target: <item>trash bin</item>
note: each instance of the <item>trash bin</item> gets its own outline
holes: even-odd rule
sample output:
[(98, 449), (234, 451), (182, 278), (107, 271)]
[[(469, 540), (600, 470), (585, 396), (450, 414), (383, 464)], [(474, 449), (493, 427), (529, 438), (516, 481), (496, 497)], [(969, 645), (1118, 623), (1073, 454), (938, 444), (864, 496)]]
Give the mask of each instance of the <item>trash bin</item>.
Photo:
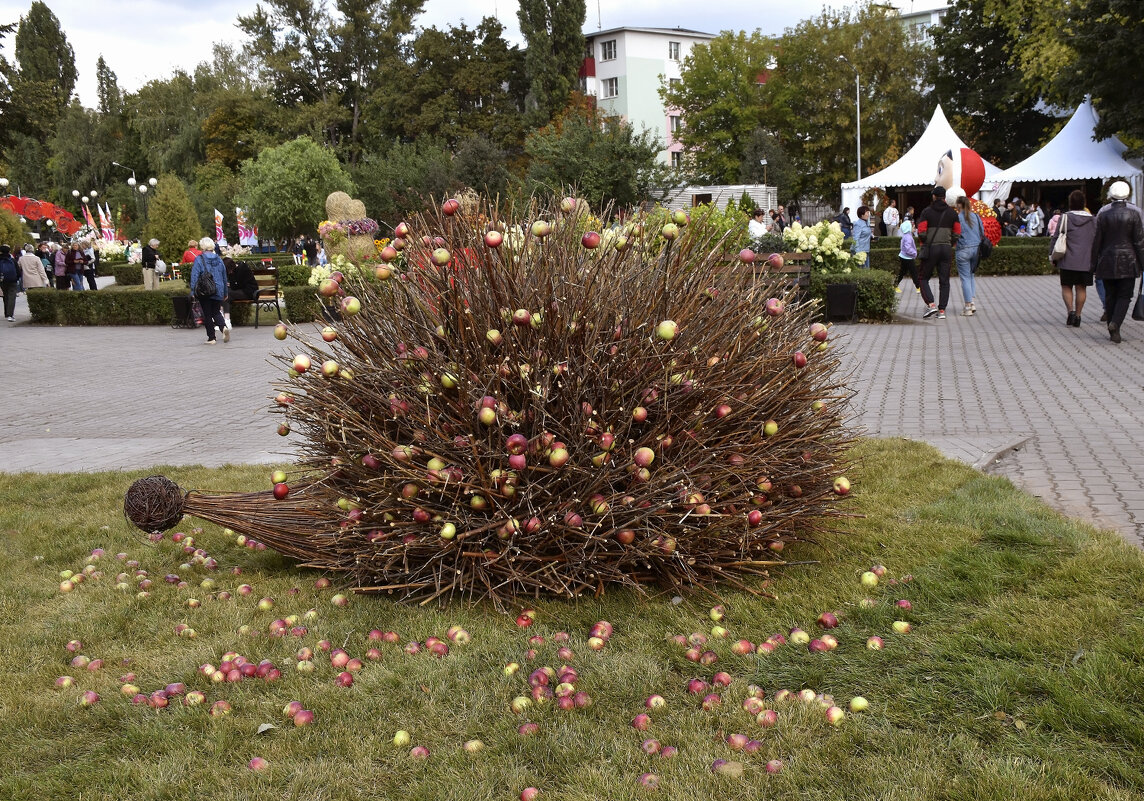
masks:
[(826, 285), (825, 302), (827, 320), (831, 322), (856, 322), (858, 318), (857, 313), (858, 291), (856, 283), (841, 283), (839, 284), (830, 284)]

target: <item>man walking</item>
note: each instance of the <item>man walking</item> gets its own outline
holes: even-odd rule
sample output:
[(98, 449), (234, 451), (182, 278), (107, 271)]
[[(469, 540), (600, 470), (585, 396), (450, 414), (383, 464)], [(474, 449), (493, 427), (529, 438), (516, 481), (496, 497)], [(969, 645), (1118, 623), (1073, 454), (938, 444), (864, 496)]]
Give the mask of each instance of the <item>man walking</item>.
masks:
[(1127, 204), (1130, 188), (1126, 182), (1117, 181), (1110, 186), (1108, 192), (1109, 202), (1098, 214), (1092, 253), (1095, 277), (1103, 281), (1105, 292), (1105, 304), (1110, 341), (1121, 343), (1120, 327), (1125, 318), (1132, 299), (1135, 281), (1144, 267), (1144, 225), (1139, 212)]
[[(960, 233), (961, 229), (957, 214), (945, 201), (946, 189), (939, 185), (932, 189), (932, 202), (921, 214), (917, 225), (921, 263), (919, 270), (919, 286), (923, 300), (927, 307), (922, 318), (927, 318), (936, 315), (940, 321), (946, 319), (946, 308), (949, 300), (952, 251), (952, 244)], [(936, 269), (939, 281), (939, 297), (936, 305), (928, 282)]]

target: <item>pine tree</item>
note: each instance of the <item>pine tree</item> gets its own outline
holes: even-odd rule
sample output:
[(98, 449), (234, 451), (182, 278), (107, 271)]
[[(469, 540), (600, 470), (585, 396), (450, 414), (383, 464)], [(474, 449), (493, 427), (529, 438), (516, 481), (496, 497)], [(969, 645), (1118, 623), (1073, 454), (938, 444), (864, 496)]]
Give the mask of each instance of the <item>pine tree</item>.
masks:
[(159, 251), (166, 261), (177, 261), (191, 239), (198, 240), (203, 233), (200, 224), (183, 182), (171, 173), (160, 178), (149, 203), (147, 222), (144, 231), (144, 239), (156, 238), (160, 241)]
[(579, 67), (583, 61), (584, 41), (582, 31), (586, 15), (586, 0), (520, 0), (518, 14), (521, 32), (526, 41), (525, 72), (529, 83), (528, 102), (538, 125), (544, 125), (558, 112), (564, 108), (571, 92), (576, 86)]

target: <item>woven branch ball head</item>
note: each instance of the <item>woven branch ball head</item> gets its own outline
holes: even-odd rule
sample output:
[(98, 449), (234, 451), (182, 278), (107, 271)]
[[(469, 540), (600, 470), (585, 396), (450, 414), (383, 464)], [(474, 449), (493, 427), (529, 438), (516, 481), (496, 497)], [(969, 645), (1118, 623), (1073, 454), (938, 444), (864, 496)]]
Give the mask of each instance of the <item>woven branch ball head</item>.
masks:
[(154, 475), (135, 481), (126, 493), (124, 503), (124, 513), (127, 520), (146, 532), (169, 530), (177, 525), (183, 516), (184, 494), (177, 484), (164, 476)]

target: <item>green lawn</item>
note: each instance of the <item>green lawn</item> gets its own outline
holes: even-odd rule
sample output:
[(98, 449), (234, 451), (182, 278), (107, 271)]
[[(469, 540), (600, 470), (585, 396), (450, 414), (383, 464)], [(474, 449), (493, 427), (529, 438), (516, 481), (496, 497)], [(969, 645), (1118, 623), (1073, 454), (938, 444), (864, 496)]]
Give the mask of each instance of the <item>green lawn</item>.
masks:
[[(849, 532), (783, 555), (821, 562), (776, 573), (768, 586), (777, 601), (718, 589), (732, 638), (716, 642), (717, 663), (705, 667), (688, 661), (670, 635), (710, 631), (713, 595), (695, 590), (675, 604), (670, 595), (617, 594), (582, 603), (536, 601), (537, 623), (527, 631), (487, 606), (418, 608), (375, 598), (353, 598), (345, 609), (330, 604), (337, 587), (315, 590), (316, 576), (272, 554), (241, 547), (211, 525), (195, 538), (220, 564), (212, 576), (229, 601), (199, 586), (209, 570), (179, 567), (189, 557), (169, 539), (150, 544), (121, 517), (122, 495), (137, 473), (0, 476), (0, 653), (7, 668), (0, 677), (1, 798), (226, 799), (515, 799), (526, 786), (538, 786), (541, 799), (1084, 799), (1144, 797), (1144, 555), (1106, 534), (1065, 519), (1002, 480), (983, 476), (915, 443), (876, 441), (858, 447), (863, 469), (854, 472)], [(536, 666), (561, 666), (552, 634), (569, 631), (578, 689), (590, 694), (592, 705), (572, 712), (537, 706), (518, 717), (508, 707)], [(815, 633), (818, 614), (839, 611), (838, 650), (818, 654), (788, 643), (767, 656), (734, 656), (729, 647), (736, 636), (756, 642), (796, 625)], [(311, 676), (296, 671), (294, 652), (322, 638), (362, 659), (374, 644), (382, 658), (366, 662), (351, 688), (336, 687), (328, 656), (319, 653)], [(281, 680), (214, 684), (196, 670), (230, 650), (281, 667)], [(177, 469), (165, 472), (185, 487), (232, 490), (267, 487), (267, 468)], [(119, 678), (130, 670), (145, 693), (179, 681), (206, 694), (207, 704), (156, 709), (133, 705), (121, 694)], [(366, 640), (371, 628), (397, 631), (404, 642), (444, 635), (451, 625), (463, 625), (473, 637), (441, 659)], [(870, 708), (831, 727), (818, 703), (772, 700), (779, 688), (830, 693), (842, 707), (856, 694), (869, 698)], [(717, 709), (704, 712), (685, 684), (721, 669), (734, 677)], [(154, 582), (149, 599), (115, 589), (119, 551), (138, 561)], [(271, 620), (317, 609), (302, 637), (238, 634), (244, 624), (265, 633)], [(779, 722), (765, 729), (741, 708), (749, 683), (762, 686)], [(104, 575), (61, 594), (59, 571), (80, 571), (94, 547), (107, 552), (95, 565)], [(643, 734), (628, 725), (652, 692), (668, 701)], [(605, 618), (616, 632), (601, 652), (586, 647), (590, 625)], [(313, 725), (297, 729), (281, 712), (294, 699), (316, 714)], [(95, 672), (70, 666), (72, 639), (106, 666)], [(740, 732), (762, 742), (757, 753), (732, 752), (722, 738)], [(391, 743), (399, 728), (431, 752), (423, 761)], [(645, 755), (639, 745), (649, 736), (680, 750), (673, 759)], [(858, 576), (877, 562), (889, 569), (878, 586), (866, 591)], [(739, 778), (711, 773), (716, 758), (744, 764)], [(234, 707), (227, 717), (210, 717), (207, 706), (220, 698)], [(650, 770), (659, 776), (659, 790), (641, 788), (637, 777)], [(545, 636), (532, 663), (525, 660), (530, 635)], [(76, 702), (90, 688), (103, 699), (88, 709)], [(484, 750), (469, 755), (460, 746), (469, 739), (483, 740)], [(540, 725), (535, 736), (516, 733), (526, 718)], [(894, 619), (911, 621), (912, 633), (893, 634)], [(180, 621), (195, 628), (195, 639), (175, 636)], [(871, 634), (886, 638), (880, 652), (864, 646)], [(55, 679), (75, 676), (75, 687), (56, 691)], [(163, 579), (176, 573), (191, 585), (181, 590)], [(270, 763), (261, 773), (246, 767), (258, 755)], [(762, 768), (772, 758), (784, 762), (777, 776)], [(510, 677), (503, 666), (514, 660), (526, 667)], [(264, 596), (277, 602), (269, 613), (256, 608)], [(898, 598), (912, 601), (909, 613), (892, 608)], [(858, 604), (867, 595), (879, 603), (868, 610)]]

